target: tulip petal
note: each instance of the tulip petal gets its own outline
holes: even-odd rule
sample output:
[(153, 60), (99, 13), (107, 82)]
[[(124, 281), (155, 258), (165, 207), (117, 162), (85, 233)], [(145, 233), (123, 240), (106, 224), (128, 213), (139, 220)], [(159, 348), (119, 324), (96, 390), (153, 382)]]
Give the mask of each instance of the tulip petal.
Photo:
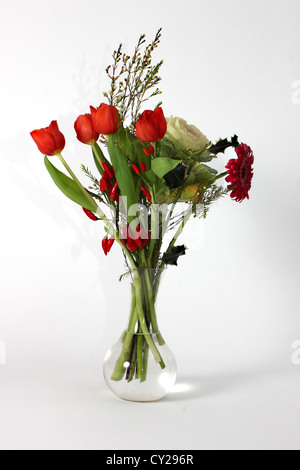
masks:
[(39, 130), (35, 130), (30, 133), (31, 137), (32, 137), (41, 153), (45, 155), (51, 156), (55, 154), (55, 152), (56, 148), (54, 139), (52, 135), (45, 129), (41, 129)]

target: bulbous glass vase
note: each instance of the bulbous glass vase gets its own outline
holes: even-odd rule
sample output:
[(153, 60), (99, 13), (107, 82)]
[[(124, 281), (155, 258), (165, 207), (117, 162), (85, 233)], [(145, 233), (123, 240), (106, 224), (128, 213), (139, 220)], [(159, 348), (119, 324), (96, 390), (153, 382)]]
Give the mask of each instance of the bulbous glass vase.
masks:
[[(124, 331), (119, 340), (107, 353), (105, 357), (103, 370), (106, 383), (112, 392), (120, 398), (132, 401), (157, 401), (164, 397), (171, 389), (175, 383), (177, 370), (175, 358), (173, 354), (166, 344), (159, 344), (160, 333), (155, 334), (133, 333)], [(162, 359), (163, 363), (156, 362), (152, 353), (148, 345), (150, 338), (159, 352)], [(122, 352), (125, 338), (129, 339), (131, 360), (126, 358)]]
[(164, 397), (171, 389), (175, 383), (177, 367), (175, 357), (166, 344), (157, 324), (155, 302), (162, 273), (156, 270), (142, 268), (133, 272), (131, 286), (132, 298), (130, 315), (128, 325), (116, 344), (108, 350), (104, 360), (103, 370), (106, 383), (112, 392), (120, 398), (132, 401), (156, 401)]

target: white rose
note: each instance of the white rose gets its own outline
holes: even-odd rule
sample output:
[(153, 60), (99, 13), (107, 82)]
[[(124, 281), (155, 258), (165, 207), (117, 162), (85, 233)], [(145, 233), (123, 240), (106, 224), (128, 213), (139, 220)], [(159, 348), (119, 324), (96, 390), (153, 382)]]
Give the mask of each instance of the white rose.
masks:
[(181, 148), (188, 149), (197, 150), (202, 149), (205, 145), (209, 144), (209, 140), (207, 138), (198, 128), (193, 125), (189, 125), (184, 119), (177, 117), (172, 116), (166, 119), (167, 123), (167, 131), (165, 137)]

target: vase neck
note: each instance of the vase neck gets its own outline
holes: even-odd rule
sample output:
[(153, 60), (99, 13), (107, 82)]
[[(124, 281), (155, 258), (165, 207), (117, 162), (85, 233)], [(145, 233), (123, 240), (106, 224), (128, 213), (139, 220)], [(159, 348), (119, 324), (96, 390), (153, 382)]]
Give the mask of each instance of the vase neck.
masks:
[(128, 324), (126, 330), (131, 333), (138, 333), (142, 334), (159, 333), (159, 330), (155, 305), (159, 285), (161, 280), (162, 272), (155, 270), (142, 268), (144, 269), (138, 269), (134, 271), (132, 276), (131, 291), (132, 296), (130, 314)]

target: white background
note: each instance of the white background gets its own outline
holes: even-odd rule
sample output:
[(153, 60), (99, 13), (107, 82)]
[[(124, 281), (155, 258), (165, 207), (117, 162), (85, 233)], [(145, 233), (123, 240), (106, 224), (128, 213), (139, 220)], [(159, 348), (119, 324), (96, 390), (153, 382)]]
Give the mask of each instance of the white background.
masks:
[[(6, 344), (6, 365), (0, 365), (0, 449), (299, 449), (300, 367), (292, 364), (292, 342), (300, 338), (299, 317), (299, 93), (294, 87), (300, 79), (299, 52), (299, 1), (277, 0), (144, 1), (62, 0), (0, 0), (0, 79), (1, 243), (0, 248), (1, 270), (0, 340)], [(141, 33), (145, 32), (150, 42), (161, 25), (163, 29), (162, 45), (155, 53), (155, 61), (164, 58), (161, 83), (163, 106), (166, 115), (177, 115), (196, 125), (212, 140), (235, 134), (252, 147), (255, 155), (255, 172), (249, 201), (238, 204), (227, 198), (213, 205), (206, 221), (193, 222), (181, 240), (189, 246), (187, 256), (180, 259), (178, 268), (171, 268), (165, 277), (159, 300), (158, 313), (161, 329), (178, 361), (177, 389), (161, 402), (145, 404), (124, 402), (116, 398), (107, 390), (101, 371), (104, 353), (117, 339), (126, 323), (129, 305), (128, 283), (118, 284), (118, 277), (124, 270), (122, 255), (116, 246), (106, 259), (100, 247), (103, 230), (88, 220), (80, 209), (65, 198), (52, 183), (44, 167), (43, 158), (28, 134), (31, 130), (46, 126), (55, 118), (68, 141), (64, 154), (70, 165), (84, 181), (79, 169), (81, 162), (93, 168), (89, 148), (76, 141), (73, 124), (78, 115), (89, 111), (89, 105), (98, 106), (108, 85), (104, 69), (110, 62), (110, 53), (123, 41), (125, 51), (130, 53)], [(225, 164), (228, 156), (220, 159), (221, 166)]]

